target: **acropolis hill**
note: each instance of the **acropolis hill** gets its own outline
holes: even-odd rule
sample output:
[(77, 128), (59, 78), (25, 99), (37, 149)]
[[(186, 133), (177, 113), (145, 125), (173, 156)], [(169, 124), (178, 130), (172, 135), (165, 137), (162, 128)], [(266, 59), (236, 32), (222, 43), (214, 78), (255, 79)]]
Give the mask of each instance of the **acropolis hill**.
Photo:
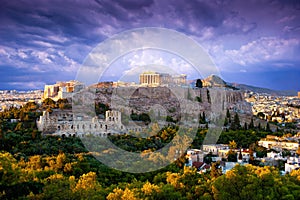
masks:
[[(67, 98), (73, 95), (72, 102), (73, 110), (65, 111), (61, 117), (58, 110), (55, 111), (55, 117), (48, 113), (44, 113), (39, 121), (41, 129), (46, 130), (48, 134), (49, 126), (51, 126), (51, 130), (60, 135), (65, 132), (71, 131), (73, 135), (78, 135), (83, 136), (84, 123), (88, 123), (91, 130), (91, 134), (96, 131), (98, 134), (102, 135), (110, 133), (118, 134), (119, 129), (123, 134), (127, 130), (138, 130), (135, 123), (131, 128), (130, 123), (123, 127), (121, 117), (129, 117), (132, 113), (141, 114), (145, 113), (150, 116), (151, 120), (165, 120), (167, 115), (176, 121), (181, 120), (184, 114), (190, 123), (195, 123), (196, 117), (201, 113), (205, 113), (209, 121), (216, 116), (219, 111), (224, 113), (227, 109), (245, 115), (252, 116), (250, 105), (244, 99), (243, 93), (240, 91), (227, 86), (225, 81), (218, 77), (213, 75), (201, 81), (203, 87), (189, 87), (186, 80), (186, 75), (182, 75), (173, 77), (166, 74), (152, 73), (149, 72), (141, 74), (140, 79), (142, 85), (116, 82), (104, 82), (93, 85), (82, 90), (76, 91), (78, 87), (83, 88), (81, 83), (74, 81), (70, 81), (66, 84), (60, 83), (55, 85), (51, 91), (51, 86), (47, 86), (48, 91), (44, 93), (44, 99), (48, 98), (47, 94), (56, 95), (65, 95)], [(90, 119), (83, 116), (93, 112), (94, 107), (82, 107), (82, 104), (87, 103), (85, 99), (90, 98), (92, 105), (99, 103), (106, 106), (111, 110), (115, 112), (113, 116), (117, 119), (116, 124), (107, 117), (111, 113), (106, 113), (106, 117), (104, 121), (99, 119), (95, 115)], [(64, 122), (64, 115), (69, 116), (70, 119)], [(80, 117), (76, 116), (78, 113), (73, 113), (75, 108), (79, 113)], [(85, 119), (85, 122), (80, 122), (80, 119)], [(241, 122), (244, 122), (242, 116)], [(72, 117), (75, 121), (70, 120)], [(67, 85), (68, 89), (64, 89)]]
[[(211, 110), (212, 103), (219, 104), (220, 109), (224, 109), (229, 108), (236, 111), (244, 113), (251, 113), (251, 108), (249, 104), (244, 101), (243, 94), (241, 91), (233, 90), (225, 90), (218, 88), (200, 88), (188, 89), (184, 88), (178, 89), (175, 91), (181, 94), (179, 96), (186, 98), (178, 98), (170, 88), (166, 87), (140, 87), (136, 88), (132, 87), (126, 87), (114, 88), (97, 88), (95, 101), (103, 103), (129, 114), (132, 110), (138, 113), (149, 112), (149, 110), (157, 105), (165, 108), (168, 115), (175, 117), (178, 114), (181, 104), (190, 105), (189, 113), (210, 112)], [(197, 105), (193, 109), (191, 102), (197, 98), (201, 98), (200, 102), (196, 101)]]
[[(251, 108), (244, 100), (243, 92), (236, 90), (216, 75), (212, 75), (202, 80), (201, 80), (203, 88), (195, 87), (195, 81), (191, 84), (186, 80), (187, 76), (183, 74), (182, 75), (172, 76), (164, 73), (150, 72), (145, 72), (140, 75), (140, 84), (121, 82), (101, 82), (88, 87), (95, 95), (95, 101), (108, 105), (109, 107), (123, 112), (129, 114), (133, 111), (138, 113), (149, 112), (154, 105), (161, 105), (166, 110), (161, 110), (171, 116), (176, 117), (180, 104), (188, 104), (184, 101), (194, 101), (196, 98), (200, 104), (200, 111), (197, 109), (190, 108), (189, 112), (210, 112), (211, 100), (218, 99), (222, 109), (228, 108), (243, 113), (247, 113), (251, 114)], [(45, 88), (43, 99), (50, 98), (56, 99), (63, 98), (71, 98), (73, 93), (75, 93), (84, 88), (83, 84), (77, 81), (70, 81), (65, 83), (59, 82), (54, 85), (47, 85)], [(175, 95), (173, 90), (179, 91), (179, 97)]]

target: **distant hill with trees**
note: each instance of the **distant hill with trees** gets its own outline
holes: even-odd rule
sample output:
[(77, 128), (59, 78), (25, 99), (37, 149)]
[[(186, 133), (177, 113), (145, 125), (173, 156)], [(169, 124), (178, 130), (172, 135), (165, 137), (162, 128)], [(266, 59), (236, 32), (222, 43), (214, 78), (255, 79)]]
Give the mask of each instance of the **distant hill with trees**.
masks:
[(266, 88), (264, 88), (253, 86), (248, 85), (244, 84), (232, 83), (233, 86), (242, 90), (246, 90), (251, 91), (257, 93), (265, 93), (276, 96), (297, 96), (297, 92), (292, 90), (274, 90)]

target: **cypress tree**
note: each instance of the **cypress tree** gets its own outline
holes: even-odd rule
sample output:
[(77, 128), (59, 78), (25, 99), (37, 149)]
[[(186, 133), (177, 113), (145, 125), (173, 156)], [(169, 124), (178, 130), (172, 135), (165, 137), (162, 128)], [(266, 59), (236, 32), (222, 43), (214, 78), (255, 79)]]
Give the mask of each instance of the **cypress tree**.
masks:
[(261, 130), (261, 124), (259, 122), (257, 129), (258, 127), (258, 130)]
[(235, 130), (239, 129), (241, 125), (240, 126), (240, 122), (239, 117), (237, 113), (235, 113), (234, 120), (231, 125), (231, 127), (234, 131)]
[(231, 117), (228, 107), (227, 109), (226, 116), (227, 118), (231, 118)]
[(272, 132), (272, 129), (271, 131), (270, 126), (268, 122), (266, 126), (266, 131), (268, 132)]
[(207, 88), (207, 99), (208, 103), (211, 103), (210, 94), (209, 90)]
[(251, 121), (249, 125), (249, 129), (253, 129), (254, 127), (254, 122), (252, 117), (251, 120)]
[(246, 121), (244, 124), (244, 130), (248, 130), (248, 125)]
[(228, 125), (228, 121), (227, 117), (225, 117), (224, 126), (227, 126)]

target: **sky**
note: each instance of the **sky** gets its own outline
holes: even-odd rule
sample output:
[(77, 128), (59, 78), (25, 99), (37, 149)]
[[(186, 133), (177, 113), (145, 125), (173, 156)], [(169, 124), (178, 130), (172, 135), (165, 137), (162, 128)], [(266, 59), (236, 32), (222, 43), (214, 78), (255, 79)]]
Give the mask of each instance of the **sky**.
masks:
[[(56, 82), (76, 79), (79, 70), (89, 57), (91, 52), (104, 42), (117, 35), (129, 30), (150, 27), (158, 27), (176, 31), (190, 38), (200, 45), (211, 59), (223, 79), (228, 82), (240, 83), (280, 90), (300, 90), (300, 0), (252, 0), (246, 1), (234, 0), (230, 1), (214, 0), (163, 0), (126, 0), (64, 1), (48, 0), (14, 1), (2, 0), (0, 7), (0, 89), (15, 89), (19, 90), (36, 89), (43, 89), (45, 84), (52, 84)], [(188, 70), (189, 67), (185, 59), (177, 55), (171, 59), (170, 53), (142, 49), (128, 53), (117, 58), (110, 66), (103, 79), (121, 80), (120, 76), (114, 74), (125, 75), (140, 65), (166, 65), (175, 71), (186, 72), (188, 77), (193, 77), (193, 72)]]

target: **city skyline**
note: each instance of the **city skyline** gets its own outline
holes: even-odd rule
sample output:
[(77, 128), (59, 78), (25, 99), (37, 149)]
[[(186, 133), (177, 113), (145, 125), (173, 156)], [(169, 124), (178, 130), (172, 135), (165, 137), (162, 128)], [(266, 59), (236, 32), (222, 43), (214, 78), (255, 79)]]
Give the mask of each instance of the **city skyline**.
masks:
[[(229, 2), (225, 1), (130, 1), (122, 0), (117, 2), (106, 1), (72, 2), (35, 1), (25, 2), (15, 2), (3, 1), (0, 10), (0, 61), (1, 89), (15, 89), (19, 90), (42, 89), (45, 84), (51, 84), (59, 80), (64, 81), (75, 79), (77, 71), (88, 55), (98, 44), (116, 34), (133, 28), (154, 27), (159, 27), (176, 30), (192, 38), (202, 46), (214, 62), (220, 73), (221, 78), (228, 82), (233, 82), (280, 90), (300, 90), (300, 84), (298, 79), (300, 59), (300, 33), (300, 4), (296, 1), (250, 1), (246, 2), (234, 1)], [(188, 68), (187, 64), (179, 59), (172, 60), (171, 56), (162, 53), (141, 51), (126, 57), (115, 63), (116, 68), (127, 72), (139, 65), (154, 64), (174, 66), (183, 71)], [(106, 78), (113, 81), (117, 81), (121, 75), (114, 77), (111, 72)]]

